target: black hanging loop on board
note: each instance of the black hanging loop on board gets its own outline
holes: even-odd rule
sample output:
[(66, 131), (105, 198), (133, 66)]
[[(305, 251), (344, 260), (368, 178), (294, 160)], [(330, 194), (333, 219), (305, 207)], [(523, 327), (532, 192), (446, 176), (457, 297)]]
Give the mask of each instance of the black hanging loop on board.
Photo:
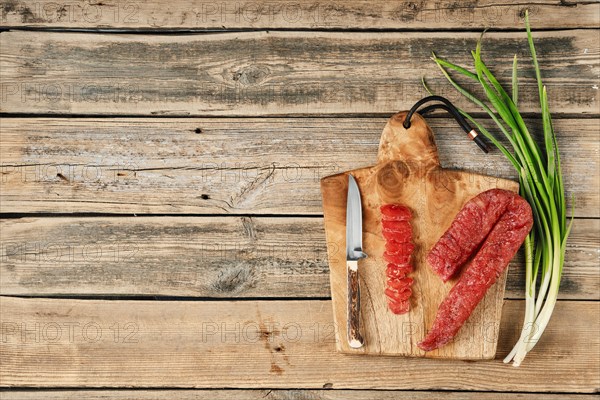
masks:
[(471, 140), (475, 142), (481, 150), (488, 154), (489, 150), (488, 147), (483, 137), (479, 135), (475, 129), (470, 126), (470, 125), (454, 105), (446, 98), (439, 96), (428, 96), (415, 103), (408, 113), (403, 124), (405, 129), (409, 129), (411, 125), (411, 119), (414, 113), (424, 104), (433, 101), (438, 101), (444, 104), (433, 104), (421, 109), (420, 114), (423, 115), (431, 111), (438, 109), (443, 109), (453, 116), (458, 123), (467, 134)]

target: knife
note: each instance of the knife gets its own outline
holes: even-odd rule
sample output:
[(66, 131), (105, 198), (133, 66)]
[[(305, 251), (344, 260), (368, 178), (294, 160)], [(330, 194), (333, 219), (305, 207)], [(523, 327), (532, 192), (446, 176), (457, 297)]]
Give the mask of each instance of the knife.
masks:
[(362, 248), (362, 213), (360, 193), (355, 178), (349, 174), (346, 217), (346, 254), (347, 276), (348, 301), (347, 316), (347, 334), (350, 347), (355, 348), (361, 348), (364, 344), (364, 340), (360, 333), (360, 293), (358, 269), (358, 260), (367, 257)]

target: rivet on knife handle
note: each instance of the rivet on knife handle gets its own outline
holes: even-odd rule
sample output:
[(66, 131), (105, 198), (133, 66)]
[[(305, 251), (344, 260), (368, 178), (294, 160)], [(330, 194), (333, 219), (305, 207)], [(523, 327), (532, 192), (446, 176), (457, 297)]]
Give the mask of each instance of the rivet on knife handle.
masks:
[(347, 260), (348, 288), (348, 299), (347, 332), (349, 345), (353, 348), (359, 348), (363, 346), (364, 342), (363, 338), (360, 333), (360, 293), (358, 269), (358, 260)]

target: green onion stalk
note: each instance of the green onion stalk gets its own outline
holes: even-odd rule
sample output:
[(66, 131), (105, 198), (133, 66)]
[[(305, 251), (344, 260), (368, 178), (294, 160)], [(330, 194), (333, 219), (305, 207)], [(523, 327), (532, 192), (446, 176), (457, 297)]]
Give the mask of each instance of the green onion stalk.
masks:
[[(509, 95), (484, 62), (481, 55), (481, 37), (473, 54), (474, 72), (433, 55), (433, 59), (443, 74), (455, 89), (486, 112), (497, 126), (507, 142), (507, 147), (464, 110), (459, 110), (490, 141), (503, 153), (517, 171), (520, 187), (520, 195), (528, 201), (532, 208), (534, 220), (534, 227), (524, 241), (526, 281), (525, 314), (521, 334), (513, 349), (504, 359), (505, 363), (513, 362), (513, 366), (519, 366), (528, 352), (533, 349), (547, 326), (557, 301), (564, 261), (566, 244), (572, 225), (573, 215), (567, 225), (565, 196), (559, 151), (550, 113), (546, 88), (542, 82), (529, 22), (528, 12), (525, 18), (528, 42), (535, 71), (539, 94), (543, 132), (543, 143), (539, 144), (531, 134), (518, 110), (518, 96), (517, 55), (513, 58), (512, 73), (512, 89)], [(450, 75), (450, 70), (480, 84), (487, 99), (483, 101), (465, 89)]]

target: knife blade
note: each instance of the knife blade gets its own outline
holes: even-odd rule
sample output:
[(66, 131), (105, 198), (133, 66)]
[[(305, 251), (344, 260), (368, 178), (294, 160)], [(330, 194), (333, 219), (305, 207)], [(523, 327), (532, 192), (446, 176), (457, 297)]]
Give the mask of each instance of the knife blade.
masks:
[(360, 290), (358, 268), (358, 260), (368, 256), (363, 252), (362, 241), (362, 208), (359, 188), (354, 177), (349, 174), (348, 179), (347, 207), (346, 214), (346, 253), (348, 302), (347, 315), (347, 334), (350, 347), (355, 348), (361, 348), (364, 344), (364, 340), (360, 332)]

